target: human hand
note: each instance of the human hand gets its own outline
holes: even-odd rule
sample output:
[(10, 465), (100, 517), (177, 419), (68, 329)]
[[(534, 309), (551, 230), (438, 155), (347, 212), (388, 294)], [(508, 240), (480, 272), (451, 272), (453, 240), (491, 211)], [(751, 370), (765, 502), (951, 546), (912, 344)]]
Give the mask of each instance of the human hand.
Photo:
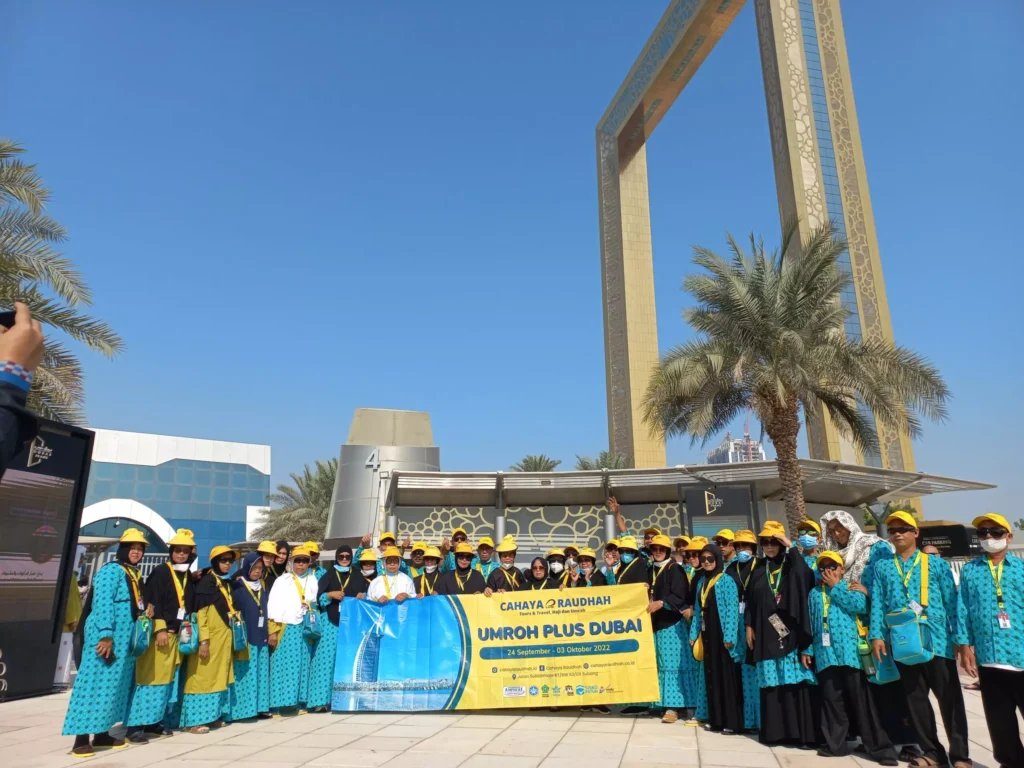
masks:
[(110, 658), (112, 652), (113, 638), (106, 638), (108, 639), (103, 639), (98, 642), (95, 648), (96, 652), (101, 658), (108, 659)]
[(410, 549), (412, 545), (412, 541), (411, 536), (407, 534), (404, 541), (402, 545), (403, 549)]
[(886, 645), (884, 640), (879, 639), (871, 640), (872, 651), (875, 658), (878, 663), (881, 663), (883, 656), (887, 656)]
[(378, 598), (377, 602), (381, 604), (384, 604), (388, 602), (389, 598), (385, 595)]
[(753, 627), (746, 627), (746, 640), (748, 649), (753, 650), (754, 646), (755, 638), (755, 633)]
[(829, 587), (835, 587), (840, 580), (838, 569), (832, 569), (825, 571), (819, 571), (819, 575), (823, 583)]
[(867, 595), (868, 591), (864, 585), (859, 582), (848, 582), (848, 589), (852, 591), (858, 592)]
[(371, 543), (371, 534), (367, 533), (362, 537), (360, 541), (360, 545), (364, 548), (369, 547)]
[(781, 542), (787, 549), (792, 547), (792, 541), (783, 534), (773, 534), (773, 538), (775, 538)]
[(688, 607), (683, 609), (682, 613), (683, 617), (687, 620), (691, 620), (694, 614), (694, 610)]
[(565, 583), (561, 583), (558, 588), (560, 592), (561, 591), (565, 589), (567, 585)]
[(965, 672), (968, 676), (977, 678), (978, 674), (975, 651), (971, 646), (959, 646), (957, 649), (959, 653), (961, 665)]
[(491, 597), (493, 594), (493, 590), (489, 587), (487, 587), (484, 592), (485, 597)]
[(343, 599), (344, 595), (343, 591), (336, 590), (327, 593), (329, 598), (333, 600), (340, 601)]
[(812, 657), (806, 654), (800, 654), (800, 659), (805, 669), (810, 669)]
[(28, 371), (34, 371), (41, 361), (44, 353), (44, 338), (39, 321), (32, 319), (30, 311), (26, 305), (20, 302), (15, 302), (15, 323), (10, 329), (0, 325), (0, 360), (4, 360), (20, 365)]
[(364, 593), (360, 592), (362, 593), (357, 593), (356, 598), (357, 599), (363, 599), (366, 597), (365, 593)]
[(145, 614), (147, 618), (152, 619), (155, 614), (154, 609), (152, 605), (148, 605), (145, 610)]
[(404, 601), (408, 596), (407, 594), (403, 592), (398, 594), (395, 599), (398, 603), (404, 602)]
[(448, 537), (443, 537), (441, 545), (442, 550), (447, 553), (450, 548), (450, 541)]
[(619, 514), (620, 510), (620, 506), (618, 501), (614, 496), (610, 496), (606, 502), (606, 506), (612, 514)]
[(647, 607), (647, 611), (649, 614), (653, 614), (662, 608), (664, 604), (663, 601), (656, 600), (654, 601), (650, 601)]
[(606, 564), (609, 568), (613, 568), (615, 564), (615, 559), (614, 555), (610, 552), (605, 551), (604, 556), (604, 560)]
[(277, 647), (278, 643), (279, 637), (278, 633), (273, 633), (268, 636), (268, 643), (270, 648), (273, 649)]
[(734, 645), (734, 643), (725, 643), (723, 644), (726, 649), (731, 649)]
[(210, 654), (209, 645), (209, 641), (201, 641), (198, 652), (199, 658), (204, 660), (209, 658)]
[(161, 630), (156, 633), (156, 643), (158, 647), (166, 647), (168, 644), (168, 634), (166, 630)]

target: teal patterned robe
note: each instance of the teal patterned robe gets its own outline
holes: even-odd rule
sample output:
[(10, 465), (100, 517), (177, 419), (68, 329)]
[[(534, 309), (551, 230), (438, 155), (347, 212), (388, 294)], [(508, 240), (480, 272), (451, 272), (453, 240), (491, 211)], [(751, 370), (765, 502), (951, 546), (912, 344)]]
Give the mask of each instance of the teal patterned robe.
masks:
[[(812, 589), (808, 597), (808, 610), (813, 638), (812, 645), (802, 652), (814, 658), (816, 671), (820, 672), (832, 666), (845, 666), (860, 670), (860, 659), (858, 649), (859, 634), (855, 616), (867, 616), (867, 595), (849, 589), (848, 583), (840, 581), (834, 588), (820, 584)], [(825, 631), (823, 594), (829, 597), (828, 627), (830, 646), (823, 646), (823, 636)]]
[(1002, 664), (1024, 669), (1024, 560), (1008, 554), (1004, 559), (1000, 582), (1003, 599), (1003, 609), (1010, 619), (1010, 629), (1004, 629), (999, 626), (998, 617), (1000, 610), (997, 603), (995, 582), (986, 555), (971, 561), (961, 569), (957, 613), (956, 644), (973, 646), (978, 665)]

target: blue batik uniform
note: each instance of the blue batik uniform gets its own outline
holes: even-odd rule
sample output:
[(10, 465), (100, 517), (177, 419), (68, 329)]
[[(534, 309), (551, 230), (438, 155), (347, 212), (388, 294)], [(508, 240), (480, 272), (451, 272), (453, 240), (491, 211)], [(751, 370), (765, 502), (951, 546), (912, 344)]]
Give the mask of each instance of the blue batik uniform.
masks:
[[(313, 647), (308, 686), (307, 709), (327, 707), (331, 704), (338, 631), (338, 627), (329, 621), (327, 610), (332, 600), (325, 590), (318, 596), (318, 606), (320, 610), (319, 624), (321, 635)], [(337, 590), (341, 592), (344, 588), (339, 578)]]
[[(230, 691), (232, 720), (242, 720), (254, 718), (261, 713), (269, 713), (269, 661), (270, 655), (267, 613), (268, 599), (268, 589), (253, 590), (243, 579), (235, 579), (232, 585), (233, 601), (245, 623), (248, 645), (248, 658), (241, 659), (237, 654), (233, 660), (235, 682)], [(247, 556), (246, 565), (251, 566), (252, 561)]]
[(500, 567), (493, 554), (492, 555), (491, 560), (485, 563), (475, 556), (471, 567), (481, 573), (485, 581), (488, 579), (491, 574)]
[(315, 576), (318, 580), (327, 573), (327, 569), (321, 566), (317, 566), (314, 571)]
[[(748, 730), (757, 730), (760, 726), (760, 692), (757, 682), (757, 671), (755, 665), (746, 663), (746, 654), (744, 651), (742, 661), (741, 671), (743, 691), (744, 719), (744, 728)], [(744, 621), (739, 620), (737, 630), (737, 646), (742, 649), (746, 649), (746, 626)], [(758, 558), (751, 559), (751, 567), (745, 580), (740, 578), (742, 592), (744, 594), (758, 564)], [(741, 563), (734, 558), (729, 565), (735, 567), (737, 579), (739, 578)]]
[[(808, 597), (808, 613), (814, 642), (801, 653), (814, 657), (816, 670), (820, 672), (832, 666), (845, 666), (860, 670), (859, 643), (859, 632), (855, 616), (867, 614), (867, 595), (850, 589), (848, 583), (842, 581), (832, 588), (820, 584), (812, 589)], [(825, 646), (823, 639), (827, 631), (830, 645)], [(828, 610), (827, 623), (825, 616), (826, 605)]]
[(878, 541), (870, 548), (868, 561), (861, 575), (860, 582), (863, 584), (870, 594), (873, 586), (874, 576), (875, 569), (880, 562), (891, 561), (894, 555), (894, 549), (890, 544), (884, 541)]
[[(718, 580), (713, 587), (717, 602), (723, 638), (738, 638), (740, 625), (739, 616), (739, 609), (738, 588), (735, 581), (730, 575)], [(694, 604), (694, 614), (690, 630), (690, 640), (695, 642), (700, 632), (702, 617), (702, 607), (699, 599), (695, 599)], [(729, 655), (735, 662), (742, 662), (746, 652), (745, 633), (744, 629), (744, 643), (733, 642), (732, 648), (728, 649)], [(701, 576), (697, 583), (696, 591), (699, 596), (702, 592), (705, 577)]]
[[(93, 580), (90, 612), (85, 623), (82, 664), (78, 671), (63, 728), (63, 735), (105, 734), (116, 724), (126, 719), (133, 685), (136, 657), (129, 652), (129, 642), (134, 622), (132, 608), (133, 597), (124, 568), (115, 561), (102, 567)], [(94, 651), (99, 640), (113, 639), (111, 663), (100, 657)]]
[[(885, 623), (885, 614), (908, 609), (912, 600), (922, 604), (921, 587), (921, 562), (928, 557), (929, 583), (929, 597), (926, 612), (934, 655), (953, 660), (953, 635), (956, 631), (957, 613), (957, 590), (951, 569), (941, 557), (922, 553), (918, 549), (906, 563), (897, 554), (875, 563), (871, 589), (869, 639), (874, 640), (879, 639), (888, 641), (888, 629)], [(897, 558), (904, 576), (897, 568)], [(909, 578), (905, 587), (904, 578)]]
[[(996, 581), (987, 556), (976, 558), (961, 569), (957, 613), (956, 644), (974, 646), (978, 666), (997, 664), (1006, 665), (1024, 671), (1024, 560), (1008, 554), (1003, 560), (1001, 572), (997, 570), (995, 575), (999, 577), (999, 587), (1003, 597), (1001, 608), (997, 596)], [(999, 613), (1005, 613), (1011, 626), (1007, 629), (999, 627)]]
[[(378, 551), (378, 560), (376, 561), (377, 575), (383, 575), (386, 571), (383, 560)], [(360, 561), (360, 556), (366, 548), (360, 545), (354, 553), (352, 562), (358, 564)], [(411, 577), (408, 563), (403, 559), (400, 562), (400, 571)], [(317, 582), (326, 573), (326, 569), (318, 569), (316, 576)]]

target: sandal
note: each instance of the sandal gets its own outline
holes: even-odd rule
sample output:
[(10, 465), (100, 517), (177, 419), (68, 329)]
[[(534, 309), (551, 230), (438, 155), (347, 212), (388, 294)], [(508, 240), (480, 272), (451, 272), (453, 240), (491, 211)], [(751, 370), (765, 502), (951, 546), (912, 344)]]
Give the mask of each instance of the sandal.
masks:
[(210, 728), (205, 725), (201, 725), (197, 726), (194, 726), (186, 730), (189, 733), (200, 735), (208, 734), (210, 732)]
[(923, 755), (918, 755), (908, 764), (913, 768), (933, 768), (939, 765), (935, 760)]
[(963, 688), (966, 690), (976, 691), (980, 691), (981, 687), (979, 682), (973, 682), (969, 683), (963, 684)]

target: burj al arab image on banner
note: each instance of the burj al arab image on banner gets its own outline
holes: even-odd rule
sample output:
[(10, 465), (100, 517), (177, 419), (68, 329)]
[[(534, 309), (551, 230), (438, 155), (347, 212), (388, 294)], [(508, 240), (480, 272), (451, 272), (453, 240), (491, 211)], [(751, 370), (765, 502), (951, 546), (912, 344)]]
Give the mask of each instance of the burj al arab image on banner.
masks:
[(458, 601), (444, 598), (417, 600), (411, 598), (402, 603), (389, 602), (383, 605), (347, 598), (340, 605), (338, 643), (332, 701), (334, 711), (405, 711), (454, 709), (464, 686), (469, 664), (468, 632)]

